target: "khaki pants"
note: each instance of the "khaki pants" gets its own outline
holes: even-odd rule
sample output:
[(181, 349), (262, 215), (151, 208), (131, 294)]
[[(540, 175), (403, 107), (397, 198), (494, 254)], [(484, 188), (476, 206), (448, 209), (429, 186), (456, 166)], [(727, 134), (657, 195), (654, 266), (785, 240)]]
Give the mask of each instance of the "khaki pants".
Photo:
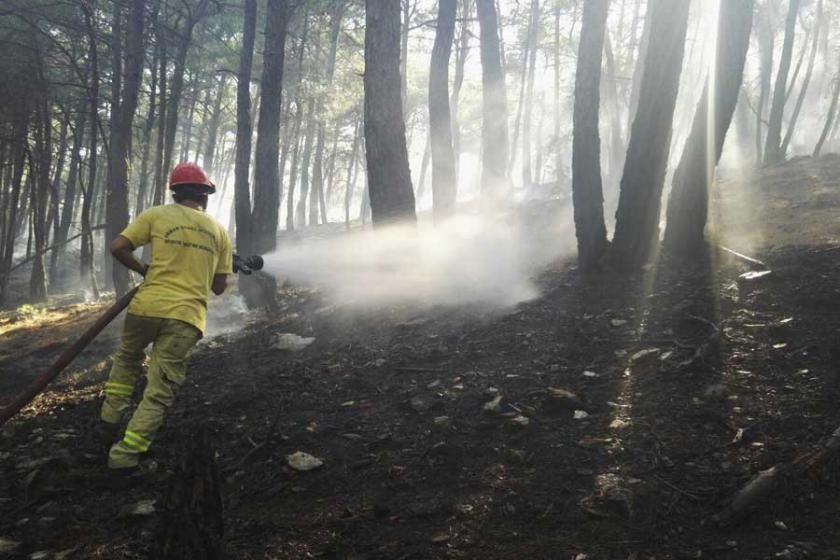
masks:
[(126, 415), (136, 383), (143, 371), (144, 351), (149, 344), (153, 344), (150, 356), (146, 387), (141, 401), (127, 425), (123, 439), (110, 448), (108, 463), (110, 468), (127, 468), (139, 465), (140, 455), (148, 450), (157, 431), (163, 423), (166, 411), (173, 403), (177, 390), (185, 381), (186, 362), (191, 350), (201, 337), (200, 331), (192, 325), (178, 320), (146, 317), (128, 314), (125, 320), (121, 343), (113, 358), (113, 364), (105, 389), (105, 399), (101, 411), (101, 420), (112, 424), (119, 423)]

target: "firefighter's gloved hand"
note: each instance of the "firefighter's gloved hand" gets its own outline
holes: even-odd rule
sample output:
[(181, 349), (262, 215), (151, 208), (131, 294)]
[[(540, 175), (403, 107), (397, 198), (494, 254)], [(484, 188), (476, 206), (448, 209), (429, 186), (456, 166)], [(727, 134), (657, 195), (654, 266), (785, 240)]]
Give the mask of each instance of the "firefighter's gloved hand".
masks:
[(252, 272), (261, 270), (264, 266), (264, 262), (261, 256), (257, 255), (246, 257), (242, 257), (234, 253), (233, 258), (233, 271), (236, 273), (241, 273), (249, 276)]

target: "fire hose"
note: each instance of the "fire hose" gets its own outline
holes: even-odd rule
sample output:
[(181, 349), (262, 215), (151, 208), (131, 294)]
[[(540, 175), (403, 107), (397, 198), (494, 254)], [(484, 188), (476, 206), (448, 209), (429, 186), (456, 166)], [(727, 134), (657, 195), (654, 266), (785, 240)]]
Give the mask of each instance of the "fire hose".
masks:
[[(33, 380), (28, 387), (9, 404), (0, 410), (0, 427), (4, 424), (35, 398), (40, 393), (92, 342), (100, 332), (118, 316), (129, 304), (140, 288), (138, 285), (120, 298), (99, 317), (74, 343), (67, 347), (45, 372)], [(233, 272), (249, 275), (253, 272), (261, 270), (263, 266), (263, 260), (260, 256), (242, 257), (234, 254), (233, 261)]]

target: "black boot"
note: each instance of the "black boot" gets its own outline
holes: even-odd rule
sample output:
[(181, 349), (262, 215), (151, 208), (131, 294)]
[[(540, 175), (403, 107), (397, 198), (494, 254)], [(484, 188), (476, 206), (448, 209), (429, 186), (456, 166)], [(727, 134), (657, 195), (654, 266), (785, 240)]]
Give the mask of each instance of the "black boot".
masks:
[(119, 438), (121, 425), (117, 423), (110, 423), (100, 420), (99, 420), (93, 429), (91, 435), (91, 439), (94, 445), (101, 449), (109, 449)]

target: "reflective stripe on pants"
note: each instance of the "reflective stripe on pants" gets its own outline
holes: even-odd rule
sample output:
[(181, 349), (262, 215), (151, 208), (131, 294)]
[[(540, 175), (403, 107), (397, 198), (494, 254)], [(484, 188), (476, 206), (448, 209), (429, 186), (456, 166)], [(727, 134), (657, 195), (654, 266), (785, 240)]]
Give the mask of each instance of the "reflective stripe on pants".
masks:
[(106, 389), (106, 397), (102, 409), (102, 419), (108, 422), (118, 422), (130, 404), (130, 398), (137, 380), (142, 372), (144, 349), (149, 343), (153, 344), (150, 356), (146, 387), (141, 401), (128, 423), (123, 439), (110, 449), (108, 463), (111, 468), (125, 468), (137, 465), (141, 454), (147, 451), (164, 420), (166, 411), (174, 401), (175, 395), (185, 378), (186, 362), (191, 350), (202, 335), (195, 327), (179, 320), (142, 317), (127, 314), (121, 346), (114, 357), (114, 362)]

